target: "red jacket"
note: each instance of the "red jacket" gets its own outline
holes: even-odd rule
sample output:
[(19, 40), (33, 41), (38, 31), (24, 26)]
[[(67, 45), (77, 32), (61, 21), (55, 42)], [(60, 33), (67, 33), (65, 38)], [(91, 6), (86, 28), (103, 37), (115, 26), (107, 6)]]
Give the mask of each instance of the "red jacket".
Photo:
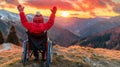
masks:
[(22, 24), (30, 33), (39, 34), (44, 31), (46, 30), (46, 31), (50, 29), (54, 23), (55, 16), (56, 15), (52, 13), (50, 16), (50, 17), (47, 23), (40, 23), (28, 22), (28, 20), (27, 20), (25, 15), (24, 12), (20, 12), (20, 17)]

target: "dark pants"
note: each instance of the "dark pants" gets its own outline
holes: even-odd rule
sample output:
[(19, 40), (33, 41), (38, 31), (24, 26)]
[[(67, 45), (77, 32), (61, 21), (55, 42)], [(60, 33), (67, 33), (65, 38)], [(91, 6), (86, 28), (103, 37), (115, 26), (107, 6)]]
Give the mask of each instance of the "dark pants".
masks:
[(43, 60), (45, 55), (46, 49), (46, 43), (40, 44), (38, 42), (34, 41), (35, 43), (32, 42), (30, 45), (31, 50), (33, 50), (33, 53), (35, 57), (35, 59), (39, 59), (39, 52), (42, 51), (42, 58)]
[[(35, 59), (39, 59), (39, 51), (35, 50), (33, 52)], [(46, 59), (44, 58), (45, 56), (45, 51), (43, 51), (42, 54), (42, 59)]]
[(39, 57), (39, 51), (42, 50), (43, 51), (42, 54), (42, 59), (44, 59), (45, 54), (47, 47), (46, 49), (47, 37), (47, 32), (44, 32), (38, 35), (29, 33), (30, 32), (27, 32), (30, 45), (30, 49), (33, 50), (34, 55), (37, 60)]

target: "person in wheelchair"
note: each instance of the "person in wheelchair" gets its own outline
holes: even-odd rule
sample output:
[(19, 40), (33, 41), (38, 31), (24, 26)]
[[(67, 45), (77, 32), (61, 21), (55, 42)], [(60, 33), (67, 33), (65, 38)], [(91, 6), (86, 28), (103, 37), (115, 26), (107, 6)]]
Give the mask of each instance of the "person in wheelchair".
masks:
[(46, 60), (46, 54), (47, 48), (46, 50), (47, 47), (47, 43), (46, 45), (47, 41), (47, 30), (48, 30), (53, 26), (55, 18), (55, 13), (56, 15), (57, 8), (55, 7), (52, 8), (51, 11), (52, 12), (48, 21), (49, 22), (44, 23), (44, 19), (42, 15), (41, 15), (38, 11), (36, 15), (34, 15), (33, 22), (28, 22), (28, 21), (25, 15), (24, 11), (24, 7), (22, 5), (18, 5), (17, 8), (19, 12), (20, 17), (22, 25), (28, 30), (27, 32), (28, 36), (28, 40), (29, 42), (30, 48), (33, 52), (35, 59), (34, 58), (35, 61), (39, 60), (39, 56), (38, 51), (42, 50), (43, 51), (42, 54), (42, 60)]

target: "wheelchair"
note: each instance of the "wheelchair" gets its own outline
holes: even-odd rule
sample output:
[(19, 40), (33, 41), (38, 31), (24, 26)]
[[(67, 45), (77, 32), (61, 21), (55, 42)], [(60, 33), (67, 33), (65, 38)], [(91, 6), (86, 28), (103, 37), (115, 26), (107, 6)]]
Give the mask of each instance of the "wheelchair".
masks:
[[(22, 52), (22, 62), (24, 66), (27, 65), (28, 62), (28, 63), (30, 58), (32, 57), (33, 54), (33, 50), (30, 47), (31, 47), (31, 45), (33, 45), (36, 44), (40, 46), (38, 47), (39, 49), (38, 49), (39, 54), (42, 53), (45, 50), (43, 49), (44, 47), (43, 46), (45, 46), (46, 47), (46, 53), (45, 53), (46, 54), (46, 60), (44, 64), (44, 67), (50, 67), (50, 65), (52, 61), (52, 41), (49, 40), (47, 36), (47, 32), (43, 32), (42, 34), (38, 35), (31, 34), (29, 32), (27, 32), (27, 35), (28, 35), (28, 39), (24, 41), (22, 47), (23, 48), (23, 52)], [(42, 43), (46, 43), (46, 45), (41, 46), (40, 44), (42, 44)], [(42, 42), (40, 38), (44, 38), (42, 39), (43, 41)], [(32, 44), (31, 44), (32, 43)], [(33, 47), (33, 46), (32, 46)]]

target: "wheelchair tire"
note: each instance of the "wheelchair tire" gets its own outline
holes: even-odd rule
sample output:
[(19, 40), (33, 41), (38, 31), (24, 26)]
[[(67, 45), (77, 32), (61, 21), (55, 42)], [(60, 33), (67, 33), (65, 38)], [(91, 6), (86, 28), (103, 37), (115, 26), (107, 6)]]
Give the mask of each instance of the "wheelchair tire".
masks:
[(48, 42), (48, 46), (47, 57), (47, 62), (46, 67), (50, 67), (50, 65), (52, 61), (52, 42)]
[(23, 48), (22, 59), (23, 66), (25, 66), (27, 64), (28, 60), (27, 53), (28, 55), (27, 50), (27, 42), (26, 40), (23, 44)]

